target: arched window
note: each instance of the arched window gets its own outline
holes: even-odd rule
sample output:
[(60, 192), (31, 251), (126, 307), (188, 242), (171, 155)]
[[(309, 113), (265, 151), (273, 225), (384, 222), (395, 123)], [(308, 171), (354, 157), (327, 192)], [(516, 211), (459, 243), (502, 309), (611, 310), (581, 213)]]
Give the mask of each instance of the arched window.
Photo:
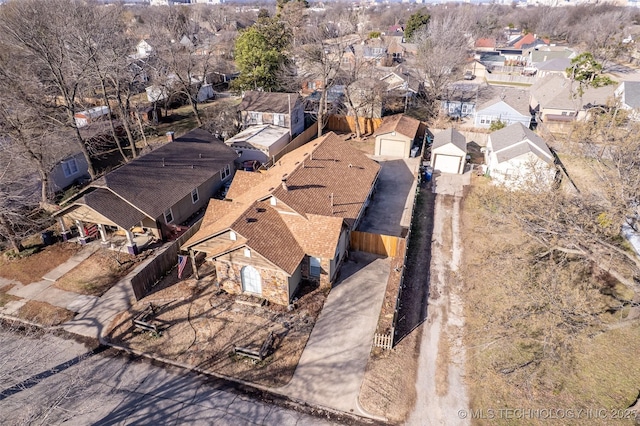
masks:
[(252, 266), (248, 265), (241, 269), (241, 276), (243, 291), (258, 294), (262, 294), (261, 281), (261, 277), (257, 269)]

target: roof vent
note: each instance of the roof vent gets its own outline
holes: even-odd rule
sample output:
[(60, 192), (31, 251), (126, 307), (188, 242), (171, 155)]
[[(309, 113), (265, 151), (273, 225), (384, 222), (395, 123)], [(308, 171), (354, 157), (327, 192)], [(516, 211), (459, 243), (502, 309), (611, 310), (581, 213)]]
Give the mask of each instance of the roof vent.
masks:
[(246, 222), (249, 223), (256, 223), (258, 220), (255, 218), (246, 218)]
[(165, 160), (166, 159), (162, 158), (162, 167), (165, 167)]
[(282, 188), (286, 191), (288, 191), (287, 181), (286, 179), (282, 179)]
[(261, 207), (260, 208), (256, 208), (256, 211), (260, 213), (262, 213), (266, 212), (266, 209)]
[(200, 160), (202, 157), (202, 153), (200, 153), (199, 156)]
[(351, 163), (347, 166), (350, 168), (354, 167), (353, 166)]

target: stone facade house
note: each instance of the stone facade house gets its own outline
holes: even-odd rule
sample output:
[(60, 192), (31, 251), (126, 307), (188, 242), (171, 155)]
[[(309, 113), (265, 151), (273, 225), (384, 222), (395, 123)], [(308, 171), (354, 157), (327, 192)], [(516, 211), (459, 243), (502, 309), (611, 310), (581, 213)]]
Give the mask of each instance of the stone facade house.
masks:
[(329, 288), (336, 277), (347, 250), (350, 231), (355, 229), (363, 216), (378, 177), (380, 166), (360, 151), (353, 148), (332, 132), (285, 155), (271, 168), (261, 173), (238, 171), (225, 200), (211, 200), (199, 231), (182, 246), (182, 250), (189, 251), (192, 257), (204, 252), (206, 260), (215, 265), (218, 286), (228, 292), (234, 294), (246, 293), (260, 296), (273, 303), (285, 305), (291, 303), (302, 279), (320, 282), (320, 287)]

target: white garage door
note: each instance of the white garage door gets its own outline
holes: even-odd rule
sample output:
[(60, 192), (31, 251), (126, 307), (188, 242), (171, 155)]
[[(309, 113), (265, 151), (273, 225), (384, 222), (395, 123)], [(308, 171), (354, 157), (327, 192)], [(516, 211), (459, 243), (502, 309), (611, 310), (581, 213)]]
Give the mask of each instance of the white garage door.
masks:
[(436, 154), (433, 169), (438, 170), (444, 173), (458, 173), (461, 157), (448, 155)]
[(379, 155), (384, 156), (404, 157), (405, 153), (405, 142), (385, 139), (380, 139), (380, 151)]

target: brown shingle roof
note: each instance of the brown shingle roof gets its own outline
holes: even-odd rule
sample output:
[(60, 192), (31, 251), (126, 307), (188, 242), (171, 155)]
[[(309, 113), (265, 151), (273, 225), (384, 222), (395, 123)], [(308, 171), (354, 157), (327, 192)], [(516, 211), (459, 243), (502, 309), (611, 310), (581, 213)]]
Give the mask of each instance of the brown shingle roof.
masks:
[[(361, 211), (376, 179), (380, 166), (360, 151), (353, 148), (332, 132), (299, 148), (286, 155), (267, 171), (252, 177), (239, 172), (240, 181), (232, 183), (229, 193), (234, 196), (232, 201), (211, 200), (200, 229), (184, 246), (191, 247), (228, 229), (232, 229), (249, 240), (248, 245), (266, 258), (285, 270), (297, 261), (299, 255), (298, 248), (305, 254), (333, 259), (340, 235), (343, 222), (352, 223)], [(282, 216), (266, 202), (256, 202), (272, 195), (299, 214)], [(287, 180), (287, 191), (281, 186), (283, 175)], [(254, 217), (259, 220), (248, 223), (245, 218)], [(262, 212), (253, 211), (258, 207), (267, 210)], [(274, 233), (283, 234), (273, 240)], [(266, 242), (256, 242), (260, 238), (265, 238)], [(333, 210), (331, 204), (331, 194), (333, 194)], [(277, 218), (274, 224), (266, 223)], [(288, 255), (292, 260), (284, 260)]]
[(372, 187), (376, 180), (380, 167), (378, 163), (370, 159), (361, 151), (354, 148), (332, 132), (320, 139), (309, 143), (315, 149), (292, 172), (279, 176), (286, 178), (287, 190), (281, 184), (273, 190), (272, 195), (297, 212), (304, 215), (309, 213), (333, 217), (342, 217), (349, 223), (355, 221), (368, 197)]
[(395, 114), (397, 115), (388, 116), (384, 118), (382, 123), (373, 135), (376, 136), (394, 131), (412, 139), (416, 137), (420, 125), (420, 121), (406, 116), (402, 114)]
[(261, 202), (255, 202), (232, 224), (231, 228), (240, 235), (247, 239), (246, 245), (270, 261), (290, 275), (293, 274), (304, 257), (305, 253), (289, 230), (280, 214), (267, 203)]
[(298, 93), (280, 93), (270, 92), (246, 91), (239, 108), (240, 111), (246, 111), (288, 114), (293, 110), (298, 98)]
[(238, 154), (205, 130), (196, 129), (150, 152), (111, 172), (95, 182), (92, 186), (104, 186), (152, 218), (156, 218), (191, 192), (191, 190), (199, 186), (218, 173), (227, 165), (232, 165)]
[(74, 203), (88, 206), (122, 228), (128, 229), (140, 223), (146, 215), (135, 208), (108, 189), (98, 188), (90, 192), (88, 192)]

